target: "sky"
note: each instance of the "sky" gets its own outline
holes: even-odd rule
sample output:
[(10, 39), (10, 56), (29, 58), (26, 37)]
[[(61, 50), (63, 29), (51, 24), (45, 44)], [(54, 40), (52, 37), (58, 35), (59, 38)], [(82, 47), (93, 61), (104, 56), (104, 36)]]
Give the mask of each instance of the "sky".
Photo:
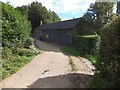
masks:
[(62, 21), (65, 20), (71, 19), (74, 18), (78, 18), (82, 16), (83, 14), (84, 16), (84, 14), (89, 7), (90, 4), (95, 2), (95, 0), (0, 0), (1, 1), (6, 3), (7, 2), (11, 2), (9, 3), (15, 7), (25, 5), (27, 5), (34, 1), (36, 1), (41, 2), (43, 6), (45, 6), (48, 10), (50, 9), (51, 11), (55, 11), (59, 17), (60, 17)]

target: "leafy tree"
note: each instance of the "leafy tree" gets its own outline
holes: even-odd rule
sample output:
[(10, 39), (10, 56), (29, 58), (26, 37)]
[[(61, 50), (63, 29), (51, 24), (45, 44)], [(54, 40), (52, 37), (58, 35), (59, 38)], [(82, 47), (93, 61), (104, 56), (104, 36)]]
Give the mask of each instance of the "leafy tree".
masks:
[(95, 14), (95, 10), (92, 8), (94, 8), (94, 4), (92, 2), (90, 6), (84, 15), (82, 16), (84, 17), (81, 17), (79, 22), (77, 26), (77, 34), (81, 35), (86, 34), (95, 34), (94, 24), (95, 16), (94, 18)]
[(93, 28), (93, 24), (94, 26), (92, 19), (88, 18), (86, 18), (86, 15), (85, 17), (81, 17), (77, 26), (76, 25), (77, 30), (76, 28), (77, 31), (77, 35), (90, 35), (95, 34), (95, 30)]
[(90, 6), (87, 11), (83, 16), (86, 20), (91, 21), (95, 21), (93, 20), (97, 17), (95, 17), (96, 15), (96, 11), (94, 9), (95, 4), (91, 3)]
[(50, 23), (58, 21), (60, 21), (60, 19), (57, 14), (53, 11), (52, 12), (47, 10), (46, 7), (42, 6), (42, 4), (38, 2), (32, 2), (29, 7), (28, 15), (28, 19), (31, 21), (32, 25), (32, 35), (33, 33), (35, 28), (40, 25), (41, 20), (43, 24)]
[[(79, 31), (82, 27), (86, 27), (87, 28), (83, 30), (87, 31), (92, 30), (92, 32), (94, 32), (95, 34), (95, 32), (100, 35), (101, 31), (101, 30), (105, 24), (111, 20), (113, 16), (113, 7), (114, 3), (104, 2), (95, 2), (95, 4), (91, 3), (90, 6), (86, 12), (83, 16), (82, 18), (85, 18), (81, 20), (83, 21), (80, 20), (80, 23), (78, 24), (80, 28), (80, 29), (78, 29)], [(86, 25), (84, 26), (82, 22), (86, 23)], [(87, 35), (87, 32), (86, 33)]]
[(91, 25), (92, 29), (96, 30), (96, 31), (99, 35), (101, 32), (101, 30), (105, 24), (111, 20), (113, 15), (113, 7), (114, 3), (106, 2), (95, 2), (95, 4), (91, 3), (90, 7), (89, 8), (86, 13), (85, 13), (83, 17), (89, 22), (90, 22), (92, 26)]
[(94, 24), (95, 27), (94, 27), (97, 31), (98, 35), (99, 34), (101, 33), (101, 29), (102, 29), (104, 25), (112, 19), (113, 11), (113, 7), (114, 3), (108, 2), (95, 2), (93, 9), (95, 10), (96, 17), (95, 15), (96, 18)]
[(18, 46), (16, 47), (22, 46), (27, 39), (28, 39), (31, 29), (30, 21), (29, 23), (28, 21), (25, 17), (21, 15), (21, 13), (16, 10), (11, 6), (8, 4), (6, 4), (2, 3), (2, 45), (4, 46), (11, 47)]
[(53, 11), (50, 11), (49, 9), (49, 18), (50, 16), (49, 21), (50, 19), (49, 23), (60, 21), (61, 21), (61, 20), (57, 14)]
[[(42, 21), (42, 4), (37, 2), (33, 2), (32, 4), (31, 2), (30, 8), (28, 12), (28, 18), (31, 22), (32, 24), (32, 28), (33, 30), (38, 26), (40, 25), (40, 21)], [(32, 32), (33, 34), (33, 31)]]
[(28, 18), (29, 5), (23, 5), (23, 6), (15, 8), (16, 9), (21, 12), (21, 14), (27, 17)]

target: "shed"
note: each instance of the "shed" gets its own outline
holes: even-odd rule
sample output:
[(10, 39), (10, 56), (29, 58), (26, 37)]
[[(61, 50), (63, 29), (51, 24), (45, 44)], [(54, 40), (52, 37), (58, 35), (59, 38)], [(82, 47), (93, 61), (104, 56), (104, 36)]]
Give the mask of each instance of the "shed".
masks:
[(55, 43), (63, 46), (70, 46), (72, 43), (72, 38), (74, 35), (75, 33), (75, 29), (77, 28), (75, 28), (79, 21), (79, 18), (75, 19), (74, 19), (58, 22), (48, 24), (44, 24), (39, 26), (34, 30), (35, 32), (34, 31), (34, 36), (38, 39), (40, 39), (44, 41), (49, 42)]

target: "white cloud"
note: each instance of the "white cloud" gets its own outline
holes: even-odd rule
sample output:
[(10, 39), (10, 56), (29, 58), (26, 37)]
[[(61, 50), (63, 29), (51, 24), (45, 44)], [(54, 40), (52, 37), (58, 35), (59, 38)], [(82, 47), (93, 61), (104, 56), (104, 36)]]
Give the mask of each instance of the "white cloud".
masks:
[(113, 8), (113, 13), (116, 13), (117, 7), (116, 8), (117, 4), (115, 4)]
[[(89, 8), (90, 3), (94, 3), (96, 1), (94, 0), (89, 1), (91, 0), (48, 0), (48, 2), (45, 2), (45, 0), (42, 0), (43, 1), (43, 5), (47, 6), (46, 7), (51, 9), (52, 10), (56, 11), (58, 13), (67, 13), (72, 12), (70, 13), (75, 14), (80, 11), (84, 11), (84, 13), (87, 9), (88, 8)], [(41, 0), (37, 0), (40, 1), (41, 1)]]
[(80, 11), (86, 12), (84, 11), (88, 10), (86, 9), (89, 8), (90, 3), (94, 3), (96, 1), (94, 0), (0, 0), (4, 2), (5, 2), (9, 1), (10, 3), (11, 4), (16, 7), (16, 6), (20, 6), (29, 4), (34, 1), (36, 1), (40, 2), (45, 6), (46, 6), (47, 9), (50, 9), (58, 13), (68, 13), (75, 14)]
[(69, 17), (67, 18), (62, 18), (61, 21), (72, 19), (74, 19)]

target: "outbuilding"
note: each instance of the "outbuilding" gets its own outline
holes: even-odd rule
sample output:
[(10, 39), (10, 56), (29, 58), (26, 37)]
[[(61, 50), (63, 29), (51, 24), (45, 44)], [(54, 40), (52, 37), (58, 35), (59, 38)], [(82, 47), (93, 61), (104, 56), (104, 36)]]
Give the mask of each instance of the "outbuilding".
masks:
[(34, 31), (34, 36), (38, 39), (42, 40), (46, 42), (49, 42), (57, 44), (64, 46), (70, 46), (72, 43), (72, 39), (76, 32), (76, 25), (78, 24), (79, 20), (79, 18), (75, 19), (74, 19), (58, 22), (48, 24), (44, 24), (37, 27)]

